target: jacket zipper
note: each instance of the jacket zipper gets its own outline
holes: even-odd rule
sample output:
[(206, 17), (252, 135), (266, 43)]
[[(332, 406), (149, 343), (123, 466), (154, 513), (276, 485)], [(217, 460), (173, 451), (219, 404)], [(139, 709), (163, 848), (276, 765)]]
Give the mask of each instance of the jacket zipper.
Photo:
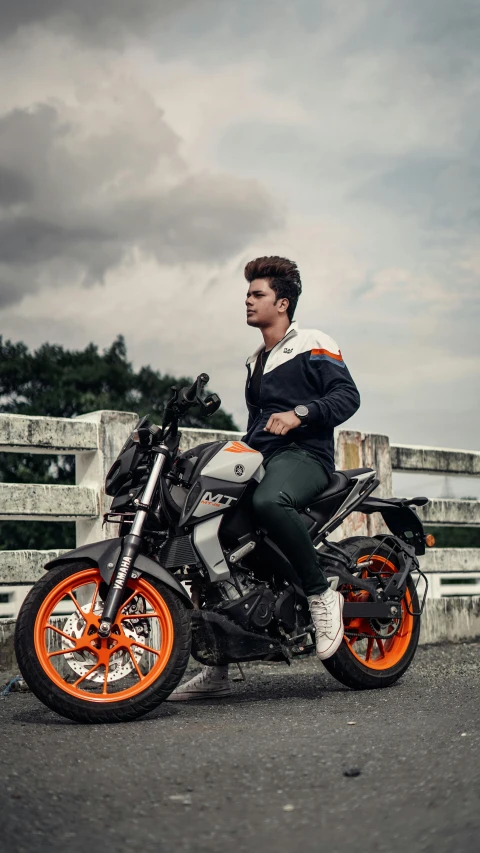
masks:
[[(279, 341), (277, 343), (270, 351), (269, 359), (272, 354), (289, 336), (295, 332), (295, 328), (285, 334), (283, 338)], [(262, 400), (262, 387), (264, 376), (264, 372), (263, 370), (260, 384), (259, 397), (260, 404)], [(260, 408), (260, 417), (263, 413), (263, 410), (264, 409)]]
[[(284, 335), (284, 336), (270, 351), (269, 358), (274, 351), (274, 350), (282, 344), (289, 336), (295, 332), (295, 329), (292, 329)], [(259, 405), (259, 413), (256, 418), (251, 428), (253, 430), (257, 422), (261, 417), (263, 413), (263, 409)], [(262, 388), (264, 376), (264, 372), (263, 370), (260, 383), (259, 396), (259, 401), (261, 404), (262, 398)], [(249, 375), (247, 387), (247, 395), (250, 386), (251, 378), (251, 370), (250, 365), (248, 365)], [(261, 358), (261, 353), (259, 353), (259, 354)]]

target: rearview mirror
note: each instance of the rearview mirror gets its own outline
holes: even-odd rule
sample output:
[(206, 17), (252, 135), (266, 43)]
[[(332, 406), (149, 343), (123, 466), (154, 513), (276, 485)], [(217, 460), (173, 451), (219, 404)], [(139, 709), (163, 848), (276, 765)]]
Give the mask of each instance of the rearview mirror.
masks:
[(221, 398), (215, 393), (208, 395), (205, 399), (201, 401), (201, 405), (204, 412), (207, 416), (211, 416), (218, 410), (221, 405)]

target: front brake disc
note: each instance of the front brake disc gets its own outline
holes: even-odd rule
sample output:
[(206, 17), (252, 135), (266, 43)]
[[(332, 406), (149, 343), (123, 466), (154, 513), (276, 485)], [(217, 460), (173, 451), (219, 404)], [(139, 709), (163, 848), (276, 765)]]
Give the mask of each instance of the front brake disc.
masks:
[[(74, 673), (91, 683), (100, 683), (104, 681), (104, 674), (98, 669), (88, 677), (89, 670), (93, 668), (98, 660), (92, 649), (92, 653), (83, 651), (64, 654), (63, 658)], [(107, 679), (108, 683), (117, 681), (129, 675), (134, 669), (134, 664), (130, 652), (123, 650), (111, 655), (109, 663)], [(66, 619), (62, 631), (77, 640), (82, 636), (86, 623), (76, 611)], [(126, 624), (126, 620), (123, 620), (123, 631), (128, 638), (143, 643), (145, 638), (141, 629), (138, 634), (133, 625)], [(132, 651), (138, 665), (144, 653), (142, 649), (134, 647)], [(94, 613), (100, 615), (104, 605), (100, 603), (94, 607)], [(62, 649), (69, 649), (68, 640), (62, 636)], [(89, 612), (90, 604), (83, 606), (84, 612)]]

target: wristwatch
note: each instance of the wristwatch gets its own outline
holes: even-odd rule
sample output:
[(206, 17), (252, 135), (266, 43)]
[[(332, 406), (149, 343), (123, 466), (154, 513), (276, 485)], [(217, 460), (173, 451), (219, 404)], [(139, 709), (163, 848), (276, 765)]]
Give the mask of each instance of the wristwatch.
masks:
[(294, 408), (294, 412), (297, 417), (301, 420), (302, 424), (306, 424), (308, 421), (309, 411), (307, 406), (303, 405), (299, 405)]

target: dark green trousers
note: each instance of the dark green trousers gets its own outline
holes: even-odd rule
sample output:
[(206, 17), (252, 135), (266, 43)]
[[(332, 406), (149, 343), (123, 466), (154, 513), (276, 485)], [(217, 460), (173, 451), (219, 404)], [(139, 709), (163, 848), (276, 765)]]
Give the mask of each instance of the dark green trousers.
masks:
[(265, 529), (272, 540), (281, 549), (292, 565), (301, 580), (306, 595), (322, 594), (328, 587), (328, 583), (319, 563), (317, 553), (310, 538), (307, 528), (297, 510), (302, 509), (312, 503), (328, 485), (329, 477), (322, 465), (313, 455), (293, 444), (274, 453), (265, 463), (266, 474), (254, 493), (253, 500), (254, 510), (260, 526)]

